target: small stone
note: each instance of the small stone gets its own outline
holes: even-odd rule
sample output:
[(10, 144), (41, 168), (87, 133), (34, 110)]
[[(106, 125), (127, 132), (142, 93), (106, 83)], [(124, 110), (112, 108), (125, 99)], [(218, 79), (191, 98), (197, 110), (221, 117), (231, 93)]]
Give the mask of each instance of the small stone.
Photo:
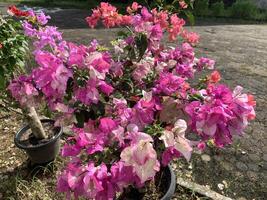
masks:
[(247, 174), (250, 179), (250, 180), (255, 181), (259, 178), (258, 177), (257, 173), (250, 171), (248, 171)]
[(262, 164), (262, 168), (265, 170), (267, 170), (267, 162), (265, 162)]
[(190, 165), (187, 167), (191, 170), (193, 168), (191, 162)]
[(240, 170), (244, 171), (248, 169), (248, 168), (245, 164), (241, 162), (237, 162), (236, 165), (236, 167)]
[(250, 154), (248, 155), (251, 160), (255, 162), (256, 162), (260, 161), (260, 157), (256, 154)]
[(209, 155), (205, 154), (203, 154), (202, 156), (201, 154), (201, 159), (206, 162), (209, 162), (211, 159)]
[(238, 200), (247, 200), (247, 199), (243, 197), (239, 197), (239, 198), (236, 199)]
[(221, 182), (224, 184), (225, 188), (228, 188), (228, 183), (224, 180)]
[(264, 154), (263, 156), (263, 160), (266, 161), (267, 161), (267, 154)]
[(247, 153), (245, 151), (241, 151), (241, 154), (245, 155)]
[(233, 165), (232, 167), (231, 163), (223, 161), (221, 165), (222, 165), (223, 168), (229, 171), (233, 170)]
[(222, 161), (223, 160), (222, 156), (214, 156), (214, 159), (217, 161)]
[(258, 172), (259, 170), (259, 166), (255, 164), (248, 164), (248, 167), (250, 170)]
[(220, 190), (223, 190), (225, 186), (223, 185), (225, 184), (220, 183), (217, 185)]

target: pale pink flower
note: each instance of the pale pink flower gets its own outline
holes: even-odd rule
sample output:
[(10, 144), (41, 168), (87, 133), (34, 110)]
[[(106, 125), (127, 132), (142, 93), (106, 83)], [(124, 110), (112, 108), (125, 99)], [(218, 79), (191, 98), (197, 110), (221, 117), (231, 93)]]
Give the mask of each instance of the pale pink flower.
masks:
[(121, 153), (121, 159), (125, 164), (127, 166), (132, 166), (134, 171), (140, 179), (140, 182), (143, 183), (147, 181), (147, 180), (151, 180), (159, 170), (160, 169), (160, 165), (157, 159), (157, 155), (155, 149), (154, 151), (153, 145), (149, 142), (142, 140), (141, 139), (138, 143), (125, 148)]
[(171, 131), (167, 130), (166, 129), (161, 137), (164, 143), (166, 148), (171, 147), (173, 147), (185, 157), (187, 161), (189, 161), (191, 157), (192, 151), (193, 150), (188, 139), (185, 138), (185, 132), (187, 128), (187, 124), (184, 120), (180, 119), (175, 122), (174, 127)]

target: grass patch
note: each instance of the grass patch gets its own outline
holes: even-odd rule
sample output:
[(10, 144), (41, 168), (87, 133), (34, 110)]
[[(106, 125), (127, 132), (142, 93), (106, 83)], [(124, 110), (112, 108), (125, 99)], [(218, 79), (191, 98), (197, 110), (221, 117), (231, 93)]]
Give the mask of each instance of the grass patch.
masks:
[(56, 175), (63, 166), (64, 162), (62, 159), (58, 158), (56, 160), (45, 167), (41, 167), (30, 170), (25, 166), (15, 170), (11, 173), (4, 176), (2, 176), (0, 191), (4, 191), (3, 195), (4, 199), (11, 200), (21, 199), (22, 200), (60, 200), (65, 199), (64, 195), (56, 192)]
[(209, 1), (210, 0), (196, 0), (194, 5), (194, 9), (193, 13), (197, 16), (211, 18), (209, 17), (223, 18), (238, 19), (245, 20), (249, 20), (266, 22), (267, 20), (267, 10), (258, 8), (252, 0), (237, 0), (232, 6), (228, 7), (225, 6), (222, 0), (211, 4), (210, 6)]

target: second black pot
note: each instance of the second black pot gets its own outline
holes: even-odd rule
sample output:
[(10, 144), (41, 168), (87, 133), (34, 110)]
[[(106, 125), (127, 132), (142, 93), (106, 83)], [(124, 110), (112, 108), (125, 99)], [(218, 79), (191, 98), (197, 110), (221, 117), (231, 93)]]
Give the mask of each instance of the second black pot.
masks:
[(168, 188), (165, 194), (161, 199), (162, 200), (171, 200), (171, 199), (173, 196), (175, 192), (176, 186), (176, 177), (170, 165), (168, 165), (168, 166), (164, 168), (164, 173), (167, 178), (167, 183), (166, 188)]
[[(58, 154), (60, 149), (60, 137), (62, 134), (62, 127), (55, 127), (57, 132), (54, 137), (53, 137), (46, 143), (36, 145), (32, 146), (26, 146), (20, 142), (20, 138), (30, 129), (29, 125), (27, 125), (23, 127), (16, 133), (14, 140), (16, 146), (21, 149), (24, 149), (29, 157), (31, 164), (44, 164), (53, 161)], [(50, 119), (44, 119), (40, 121), (42, 124), (46, 123), (50, 123), (53, 125), (55, 121)]]

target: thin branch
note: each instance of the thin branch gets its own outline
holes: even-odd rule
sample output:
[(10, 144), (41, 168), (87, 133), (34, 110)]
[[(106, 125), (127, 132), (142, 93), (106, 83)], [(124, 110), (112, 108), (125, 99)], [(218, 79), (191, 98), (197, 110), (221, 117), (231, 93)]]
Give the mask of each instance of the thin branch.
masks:
[(24, 114), (10, 107), (8, 107), (5, 105), (0, 103), (0, 107), (4, 108), (6, 111), (11, 112), (9, 111), (14, 112), (20, 115), (22, 115)]

